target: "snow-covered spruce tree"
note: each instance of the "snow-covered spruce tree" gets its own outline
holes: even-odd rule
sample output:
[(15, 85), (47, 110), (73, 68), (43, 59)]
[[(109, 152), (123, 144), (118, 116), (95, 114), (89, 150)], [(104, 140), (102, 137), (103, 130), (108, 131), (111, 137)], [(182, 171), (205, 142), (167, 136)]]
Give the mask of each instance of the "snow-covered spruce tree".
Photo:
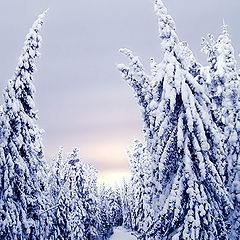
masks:
[(51, 206), (57, 205), (60, 192), (64, 184), (64, 171), (66, 166), (66, 162), (64, 160), (63, 151), (63, 147), (60, 147), (59, 150), (57, 157), (58, 158), (51, 163), (50, 164), (49, 163), (50, 167), (48, 174), (49, 174), (48, 179), (48, 183), (49, 201), (50, 199)]
[(131, 60), (130, 67), (119, 66), (124, 79), (128, 81), (137, 93), (140, 85), (151, 86), (151, 91), (144, 90), (144, 96), (136, 94), (139, 102), (144, 105), (143, 113), (146, 147), (149, 152), (152, 163), (152, 176), (155, 181), (153, 200), (153, 207), (156, 217), (150, 229), (142, 236), (148, 239), (228, 239), (226, 228), (225, 218), (232, 205), (223, 182), (224, 172), (224, 154), (221, 144), (221, 139), (218, 129), (211, 117), (209, 108), (210, 102), (209, 98), (205, 95), (203, 87), (199, 83), (199, 65), (194, 58), (186, 43), (180, 42), (175, 31), (175, 23), (160, 0), (154, 0), (154, 6), (158, 20), (160, 37), (164, 55), (163, 60), (160, 64), (152, 63), (153, 71), (152, 78), (144, 78), (144, 84), (139, 76), (143, 76), (135, 66), (136, 61), (127, 50), (122, 51), (128, 54)]
[(37, 239), (37, 226), (38, 214), (42, 206), (41, 193), (44, 189), (41, 173), (43, 173), (44, 164), (43, 159), (43, 150), (41, 138), (41, 131), (36, 124), (37, 114), (34, 108), (34, 99), (35, 89), (33, 83), (33, 74), (36, 70), (35, 61), (40, 55), (39, 50), (41, 43), (41, 37), (39, 34), (46, 12), (44, 12), (34, 23), (27, 36), (21, 57), (20, 58), (14, 76), (8, 83), (7, 87), (4, 92), (4, 96), (3, 113), (1, 118), (1, 166), (0, 212), (0, 239)]
[(130, 158), (131, 180), (130, 182), (132, 187), (132, 197), (133, 199), (131, 209), (132, 207), (132, 229), (140, 233), (145, 232), (150, 226), (151, 222), (153, 218), (151, 210), (151, 200), (149, 196), (148, 186), (151, 185), (151, 179), (149, 178), (150, 174), (149, 173), (148, 159), (145, 153), (145, 150), (143, 145), (139, 140), (135, 140), (132, 150), (128, 152), (129, 158)]
[[(138, 164), (138, 159), (132, 156), (131, 152), (128, 149), (127, 153), (130, 161), (130, 166), (131, 178), (129, 183), (128, 196), (128, 203), (130, 207), (130, 217), (131, 223), (130, 221), (131, 230), (137, 231), (137, 225), (136, 227), (137, 216), (136, 214), (138, 206), (138, 203), (135, 198), (135, 193), (137, 190), (136, 188), (138, 184), (139, 179), (138, 178), (137, 173), (139, 165)], [(136, 150), (135, 148), (134, 150)]]
[(101, 231), (102, 233), (102, 238), (104, 239), (108, 239), (109, 237), (113, 232), (113, 227), (116, 227), (122, 225), (123, 221), (122, 210), (122, 204), (120, 194), (120, 190), (114, 190), (111, 188), (106, 188), (103, 184), (100, 188), (99, 194), (100, 204), (100, 212), (102, 227)]
[(105, 239), (101, 237), (102, 226), (100, 224), (101, 220), (100, 217), (99, 202), (97, 194), (97, 186), (96, 169), (80, 160), (79, 151), (76, 147), (70, 152), (64, 161), (62, 148), (60, 148), (56, 162), (53, 164), (49, 179), (49, 197), (51, 204), (49, 213), (47, 216), (46, 220), (52, 223), (46, 222), (47, 225), (49, 225), (44, 233), (44, 238), (51, 239), (86, 239), (94, 240)]
[(99, 189), (99, 195), (100, 211), (101, 229), (101, 235), (102, 239), (109, 239), (109, 238), (113, 233), (113, 226), (111, 222), (110, 221), (110, 216), (109, 201), (108, 190), (104, 184), (102, 184)]
[(61, 194), (61, 190), (62, 191), (66, 182), (66, 170), (67, 164), (66, 160), (63, 155), (63, 147), (60, 147), (56, 160), (55, 159), (47, 164), (47, 193), (45, 197), (46, 199), (46, 203), (45, 207), (44, 212), (41, 216), (41, 227), (42, 225), (41, 233), (43, 238), (52, 239), (56, 239), (60, 238), (60, 224), (58, 224), (58, 218), (56, 218), (56, 214), (58, 210)]
[[(149, 141), (144, 143), (149, 146), (145, 149), (145, 153), (148, 155), (151, 143), (150, 139), (153, 139), (154, 132), (152, 127), (153, 123), (153, 118), (154, 115), (156, 118), (156, 111), (153, 112), (153, 117), (151, 114), (151, 110), (149, 109), (155, 110), (153, 105), (151, 102), (153, 99), (154, 94), (157, 95), (156, 89), (153, 88), (152, 77), (148, 76), (144, 71), (143, 66), (138, 57), (134, 56), (130, 50), (126, 49), (120, 49), (120, 52), (126, 55), (130, 60), (130, 64), (128, 68), (123, 64), (119, 64), (118, 67), (122, 74), (122, 76), (127, 82), (134, 90), (134, 94), (137, 99), (141, 111), (144, 124), (143, 130), (144, 134)], [(153, 180), (153, 175), (155, 171), (153, 171), (155, 163), (157, 167), (157, 161), (154, 161), (154, 157), (150, 157), (144, 160), (148, 161), (147, 162), (146, 167), (146, 171), (150, 172), (150, 179), (154, 181), (148, 182), (149, 187), (148, 190), (148, 195), (152, 202), (157, 202), (153, 199), (155, 199), (155, 193), (158, 192), (158, 183)], [(133, 189), (131, 185), (128, 190), (128, 194), (129, 204), (130, 208), (132, 208), (131, 200), (133, 200)], [(152, 64), (153, 68), (152, 75), (155, 76), (156, 65), (153, 59)], [(133, 224), (134, 220), (133, 216), (129, 216), (131, 220), (131, 228), (133, 228)], [(154, 221), (153, 214), (148, 216), (152, 216), (152, 219), (149, 219), (150, 223)], [(153, 204), (149, 212), (153, 212)], [(130, 212), (130, 215), (133, 215), (133, 212)], [(155, 98), (158, 99), (158, 97)]]
[(107, 192), (108, 194), (108, 204), (110, 216), (110, 222), (113, 227), (117, 227), (122, 225), (123, 221), (122, 214), (122, 204), (120, 194), (120, 190), (116, 189), (109, 188)]
[(122, 206), (123, 222), (123, 226), (127, 229), (132, 229), (132, 206), (130, 206), (134, 204), (130, 204), (133, 202), (132, 199), (129, 199), (130, 195), (129, 193), (130, 191), (130, 181), (127, 181), (124, 177), (121, 191)]
[(212, 112), (213, 118), (222, 133), (225, 153), (226, 154), (225, 169), (225, 182), (231, 194), (232, 199), (234, 203), (234, 210), (230, 217), (231, 234), (230, 239), (237, 239), (240, 233), (240, 213), (239, 209), (240, 203), (237, 197), (240, 191), (239, 184), (239, 175), (240, 157), (239, 153), (240, 147), (240, 142), (238, 137), (240, 133), (240, 93), (239, 78), (237, 72), (236, 61), (234, 55), (234, 50), (227, 30), (227, 26), (223, 24), (221, 34), (215, 42), (212, 35), (209, 35), (210, 41), (203, 40), (203, 51), (207, 53), (208, 56), (209, 66), (203, 73), (208, 91), (211, 99)]
[(130, 160), (131, 180), (132, 192), (133, 203), (132, 210), (132, 229), (135, 231), (141, 231), (144, 217), (143, 195), (144, 193), (143, 172), (142, 173), (141, 163), (143, 152), (143, 146), (141, 142), (139, 140), (135, 139), (133, 144), (132, 151), (128, 151), (128, 155)]
[(65, 186), (64, 186), (66, 194), (66, 200), (59, 204), (65, 204), (67, 207), (67, 212), (66, 216), (68, 217), (67, 225), (67, 229), (69, 229), (69, 234), (68, 239), (88, 239), (86, 235), (85, 222), (85, 217), (87, 213), (86, 209), (84, 207), (84, 202), (85, 198), (84, 193), (85, 193), (84, 189), (84, 185), (85, 181), (84, 176), (83, 162), (80, 159), (79, 154), (79, 150), (75, 148), (68, 156), (68, 164), (66, 178), (67, 178)]
[(115, 220), (115, 226), (122, 226), (123, 222), (123, 215), (122, 204), (121, 193), (120, 195), (121, 190), (120, 186), (117, 186), (115, 189), (115, 194), (116, 210), (115, 208), (116, 216), (117, 216)]
[(53, 212), (53, 224), (50, 232), (49, 239), (85, 239), (85, 228), (83, 220), (87, 213), (83, 206), (83, 202), (84, 194), (83, 196), (84, 179), (84, 175), (83, 164), (79, 157), (79, 152), (76, 148), (70, 153), (69, 153), (65, 162), (65, 166), (60, 168), (63, 171), (59, 174), (63, 176), (61, 183), (59, 182), (60, 186), (57, 198), (56, 204), (60, 205)]
[(208, 57), (209, 65), (204, 75), (205, 80), (211, 101), (212, 112), (213, 118), (220, 130), (222, 131), (224, 144), (224, 149), (227, 157), (226, 160), (226, 166), (227, 170), (226, 175), (226, 185), (231, 186), (235, 175), (234, 170), (238, 162), (239, 148), (239, 143), (238, 134), (240, 129), (239, 118), (239, 93), (240, 89), (235, 57), (234, 56), (234, 51), (227, 29), (225, 23), (222, 27), (222, 33), (215, 42), (213, 36), (209, 34), (210, 41), (203, 40), (203, 51), (207, 53)]
[(101, 238), (101, 233), (102, 231), (100, 211), (99, 201), (97, 189), (97, 171), (92, 165), (88, 164), (84, 164), (84, 180), (85, 178), (84, 184), (85, 182), (83, 189), (83, 205), (86, 212), (86, 215), (84, 219), (85, 231), (85, 235), (86, 239), (96, 240), (100, 240)]
[(124, 181), (121, 192), (122, 202), (123, 220), (123, 224), (125, 228), (131, 229), (140, 233), (146, 232), (152, 224), (154, 214), (151, 208), (152, 204), (152, 199), (151, 199), (153, 183), (151, 174), (151, 170), (149, 167), (149, 160), (150, 158), (144, 146), (139, 140), (135, 140), (132, 149), (128, 153), (130, 161), (131, 178), (129, 182)]

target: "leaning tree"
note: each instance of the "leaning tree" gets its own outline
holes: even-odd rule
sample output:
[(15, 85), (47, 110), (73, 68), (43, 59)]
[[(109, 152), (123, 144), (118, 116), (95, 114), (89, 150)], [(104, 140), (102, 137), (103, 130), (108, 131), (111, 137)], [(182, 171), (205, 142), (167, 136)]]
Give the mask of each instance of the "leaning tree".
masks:
[(161, 0), (155, 0), (154, 5), (159, 27), (159, 35), (163, 52), (163, 60), (158, 64), (153, 60), (151, 61), (152, 71), (151, 77), (146, 74), (139, 59), (133, 55), (131, 51), (124, 49), (120, 50), (130, 58), (130, 66), (118, 65), (123, 77), (133, 88), (142, 112), (144, 123), (144, 135), (146, 148), (149, 153), (150, 166), (154, 183), (151, 193), (152, 203), (152, 209), (156, 213), (151, 226), (142, 236), (148, 239), (228, 239), (226, 220), (232, 206), (227, 189), (224, 184), (226, 159), (222, 141), (223, 137), (211, 114), (211, 98), (204, 92), (204, 85), (201, 80), (201, 65), (197, 62), (187, 44), (180, 41), (176, 33), (175, 24)]
[(36, 70), (35, 61), (40, 55), (39, 50), (41, 43), (40, 29), (41, 29), (46, 12), (43, 12), (34, 23), (26, 38), (25, 44), (14, 75), (12, 79), (8, 81), (8, 85), (4, 91), (4, 96), (3, 111), (1, 115), (1, 140), (0, 150), (1, 154), (0, 167), (0, 182), (1, 186), (0, 191), (0, 239), (37, 239), (37, 223), (39, 212), (43, 206), (41, 194), (44, 189), (44, 184), (42, 180), (42, 175), (44, 172), (43, 149), (41, 136), (42, 132), (36, 124), (37, 114), (34, 102), (35, 88), (33, 82), (33, 74)]

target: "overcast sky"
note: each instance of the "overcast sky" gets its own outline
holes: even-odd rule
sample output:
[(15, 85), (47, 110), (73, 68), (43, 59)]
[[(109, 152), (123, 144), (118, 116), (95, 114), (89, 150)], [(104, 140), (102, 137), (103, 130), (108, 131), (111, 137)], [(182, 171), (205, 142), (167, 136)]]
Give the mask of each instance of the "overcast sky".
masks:
[[(148, 70), (150, 56), (160, 61), (162, 56), (158, 39), (157, 22), (153, 9), (152, 0), (72, 0), (68, 1), (58, 0), (0, 0), (1, 11), (0, 18), (0, 90), (5, 87), (8, 79), (12, 76), (28, 30), (38, 15), (50, 7), (42, 32), (43, 42), (41, 51), (42, 55), (37, 64), (38, 70), (34, 78), (34, 82), (37, 89), (36, 104), (40, 117), (38, 125), (45, 130), (44, 141), (46, 156), (49, 159), (53, 158), (56, 154), (60, 145), (64, 147), (66, 152), (75, 147), (79, 148), (84, 159), (90, 162), (100, 171), (101, 175), (113, 179), (123, 175), (128, 169), (128, 160), (124, 150), (131, 145), (134, 136), (142, 139), (142, 125), (140, 113), (131, 89), (121, 78), (116, 66), (119, 63), (128, 61), (118, 53), (118, 48), (125, 47), (132, 49), (141, 59)], [(240, 0), (202, 0), (198, 1), (188, 0), (164, 0), (169, 12), (174, 18), (180, 39), (188, 42), (195, 55), (201, 63), (205, 63), (205, 57), (200, 51), (201, 38), (209, 33), (218, 34), (224, 18), (229, 30), (237, 56), (240, 51), (240, 18), (239, 14)]]

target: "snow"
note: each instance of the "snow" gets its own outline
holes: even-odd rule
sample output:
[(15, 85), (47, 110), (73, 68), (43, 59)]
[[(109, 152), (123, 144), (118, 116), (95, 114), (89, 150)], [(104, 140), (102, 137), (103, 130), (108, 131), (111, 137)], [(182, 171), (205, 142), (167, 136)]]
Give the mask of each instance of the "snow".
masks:
[(134, 234), (130, 232), (122, 227), (117, 227), (115, 228), (114, 229), (114, 233), (110, 238), (110, 240), (137, 240), (137, 237), (133, 235)]

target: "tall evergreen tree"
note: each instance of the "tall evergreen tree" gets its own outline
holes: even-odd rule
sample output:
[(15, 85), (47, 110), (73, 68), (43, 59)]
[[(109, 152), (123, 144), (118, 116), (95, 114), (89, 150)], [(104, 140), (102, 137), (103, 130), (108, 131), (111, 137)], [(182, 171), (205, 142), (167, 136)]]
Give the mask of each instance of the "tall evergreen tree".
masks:
[[(149, 82), (144, 86), (152, 86), (150, 93), (151, 98), (145, 96), (144, 101), (137, 95), (139, 102), (147, 102), (144, 117), (144, 127), (146, 146), (150, 154), (152, 163), (152, 176), (155, 181), (153, 199), (153, 207), (156, 218), (149, 230), (143, 235), (148, 239), (227, 239), (225, 220), (227, 213), (232, 206), (228, 193), (223, 183), (224, 169), (224, 154), (218, 129), (211, 117), (209, 108), (210, 102), (199, 82), (198, 70), (199, 66), (186, 43), (180, 42), (175, 31), (175, 23), (160, 0), (154, 0), (154, 6), (158, 20), (160, 37), (164, 55), (163, 61), (159, 64), (153, 63), (153, 78), (145, 80)], [(130, 69), (120, 64), (120, 69), (124, 78), (131, 83), (133, 79)], [(135, 78), (136, 84), (131, 84), (136, 92), (141, 81)], [(134, 66), (131, 61), (130, 67)]]
[(213, 118), (222, 134), (226, 159), (225, 160), (225, 176), (224, 180), (231, 194), (234, 205), (234, 211), (230, 217), (230, 221), (229, 225), (232, 227), (230, 238), (233, 239), (237, 239), (240, 233), (240, 223), (238, 220), (240, 216), (239, 207), (240, 203), (237, 197), (238, 193), (239, 172), (240, 160), (239, 150), (240, 148), (240, 142), (238, 137), (240, 133), (240, 107), (239, 103), (240, 99), (240, 91), (239, 78), (237, 72), (236, 61), (234, 55), (234, 50), (225, 23), (223, 24), (221, 34), (215, 42), (212, 35), (209, 35), (210, 41), (208, 42), (204, 39), (203, 46), (204, 44), (203, 51), (207, 53), (209, 64), (208, 71), (205, 71), (204, 77), (211, 100), (212, 112)]
[(213, 119), (216, 123), (222, 133), (222, 135), (226, 157), (226, 177), (225, 181), (229, 188), (234, 180), (235, 170), (239, 157), (239, 145), (238, 134), (240, 129), (239, 118), (239, 103), (240, 97), (239, 93), (240, 89), (235, 57), (234, 56), (234, 50), (225, 23), (222, 27), (222, 33), (215, 42), (212, 35), (209, 35), (210, 42), (204, 40), (203, 45), (203, 51), (207, 53), (209, 64), (208, 71), (204, 74), (205, 81), (211, 102), (211, 107)]
[(41, 176), (44, 167), (43, 156), (43, 149), (41, 137), (41, 131), (36, 124), (37, 114), (35, 110), (34, 99), (35, 89), (33, 83), (33, 74), (36, 70), (35, 61), (40, 55), (39, 50), (41, 43), (41, 37), (39, 34), (46, 12), (43, 12), (34, 23), (27, 36), (23, 50), (21, 55), (13, 78), (9, 81), (4, 93), (3, 113), (1, 119), (1, 167), (0, 212), (0, 239), (37, 239), (37, 223), (39, 211), (42, 207), (41, 193), (44, 186)]

